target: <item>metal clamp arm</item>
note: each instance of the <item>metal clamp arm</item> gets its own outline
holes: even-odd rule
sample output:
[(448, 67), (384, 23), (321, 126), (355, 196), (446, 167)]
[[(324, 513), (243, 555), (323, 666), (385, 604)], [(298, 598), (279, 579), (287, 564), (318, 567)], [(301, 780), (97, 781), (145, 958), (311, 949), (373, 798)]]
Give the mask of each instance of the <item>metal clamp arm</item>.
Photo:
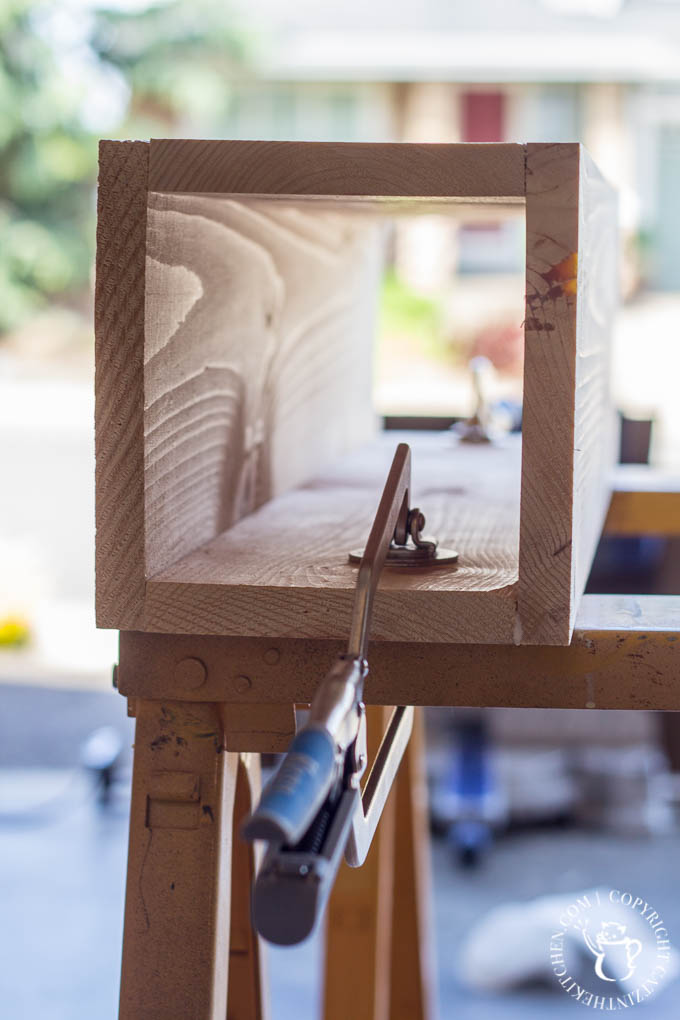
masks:
[(253, 912), (256, 928), (265, 938), (284, 945), (300, 941), (311, 932), (330, 892), (343, 852), (350, 866), (363, 864), (411, 733), (414, 708), (399, 707), (394, 710), (362, 795), (358, 785), (366, 764), (366, 722), (362, 696), (367, 667), (366, 655), (374, 598), (382, 570), (389, 555), (399, 549), (399, 563), (417, 563), (454, 562), (458, 555), (448, 549), (438, 560), (436, 542), (421, 538), (424, 517), (419, 510), (410, 510), (411, 458), (409, 446), (401, 443), (396, 451), (365, 549), (360, 557), (347, 654), (339, 655), (314, 695), (307, 724), (296, 736), (280, 768), (267, 785), (259, 804), (241, 829), (246, 839), (266, 839), (270, 845), (253, 890)]
[(412, 732), (414, 710), (412, 706), (401, 706), (394, 709), (374, 763), (369, 774), (362, 796), (360, 805), (353, 815), (352, 824), (344, 858), (350, 867), (359, 867), (364, 863), (384, 807)]
[(348, 648), (349, 655), (365, 659), (374, 597), (382, 570), (393, 539), (396, 535), (398, 543), (404, 545), (408, 536), (409, 494), (411, 482), (411, 453), (408, 445), (402, 442), (397, 448), (368, 540), (358, 570)]

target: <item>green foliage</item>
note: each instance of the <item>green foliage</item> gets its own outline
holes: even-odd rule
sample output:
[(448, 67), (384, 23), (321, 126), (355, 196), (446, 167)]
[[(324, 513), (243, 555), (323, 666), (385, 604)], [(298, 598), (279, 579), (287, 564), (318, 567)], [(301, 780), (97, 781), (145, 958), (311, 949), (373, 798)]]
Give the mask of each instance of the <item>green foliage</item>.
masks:
[(444, 313), (442, 300), (435, 296), (428, 296), (413, 290), (391, 269), (385, 276), (380, 296), (379, 317), (379, 328), (381, 337), (406, 337), (428, 356), (437, 358), (444, 357), (450, 352), (446, 334)]
[[(243, 62), (246, 47), (232, 29), (223, 3), (201, 0), (158, 3), (138, 11), (110, 10), (56, 1), (1, 0), (0, 19), (0, 332), (14, 328), (48, 301), (75, 298), (87, 287), (92, 265), (94, 242), (94, 196), (98, 137), (147, 137), (153, 134), (215, 133), (229, 100), (229, 79)], [(102, 124), (98, 120), (96, 96), (113, 106), (115, 121)]]
[(75, 84), (66, 79), (48, 42), (40, 35), (35, 18), (35, 7), (24, 0), (5, 0), (0, 7), (0, 237), (0, 329), (16, 326), (46, 299), (73, 289), (88, 277), (91, 254), (88, 224), (90, 217), (88, 193), (82, 186), (93, 179), (97, 156), (89, 133), (83, 126), (78, 115), (81, 100)]
[(128, 122), (153, 128), (189, 125), (194, 133), (214, 132), (227, 110), (231, 93), (230, 81), (245, 63), (248, 47), (246, 38), (235, 30), (228, 6), (219, 0), (174, 0), (131, 13), (119, 10), (98, 11), (91, 43), (100, 59), (116, 67), (123, 73), (132, 93)]

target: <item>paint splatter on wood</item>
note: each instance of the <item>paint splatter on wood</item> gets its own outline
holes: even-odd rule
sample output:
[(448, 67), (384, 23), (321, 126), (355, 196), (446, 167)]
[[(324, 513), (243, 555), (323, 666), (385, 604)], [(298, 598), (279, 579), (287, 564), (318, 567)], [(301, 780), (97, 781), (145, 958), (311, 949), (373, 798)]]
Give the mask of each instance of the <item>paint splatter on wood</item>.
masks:
[(577, 292), (577, 282), (578, 256), (577, 252), (572, 252), (551, 268), (548, 272), (539, 274), (550, 286), (549, 296), (554, 297), (565, 296), (575, 296)]

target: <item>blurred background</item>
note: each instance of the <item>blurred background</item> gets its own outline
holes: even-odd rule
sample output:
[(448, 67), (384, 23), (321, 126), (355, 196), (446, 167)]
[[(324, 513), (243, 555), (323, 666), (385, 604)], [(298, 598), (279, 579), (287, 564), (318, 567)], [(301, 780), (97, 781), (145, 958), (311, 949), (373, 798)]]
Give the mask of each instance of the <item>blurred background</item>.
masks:
[[(117, 635), (94, 629), (93, 354), (92, 307), (98, 138), (201, 137), (366, 141), (582, 141), (620, 193), (622, 307), (617, 326), (613, 375), (615, 400), (626, 420), (624, 458), (680, 470), (680, 5), (676, 0), (426, 0), (419, 4), (257, 0), (173, 3), (3, 0), (0, 4), (0, 824), (4, 868), (0, 869), (0, 999), (13, 1017), (114, 1017), (120, 956), (131, 723), (110, 684)], [(680, 934), (680, 894), (672, 865), (680, 848), (676, 812), (680, 778), (680, 739), (674, 716), (623, 713), (436, 712), (428, 722), (441, 1017), (547, 1016), (573, 1007), (562, 992), (519, 968), (499, 996), (474, 971), (468, 938), (489, 910), (509, 901), (570, 893), (614, 880), (649, 900)], [(386, 422), (448, 426), (475, 408), (470, 359), (483, 355), (489, 398), (512, 410), (521, 400), (524, 240), (522, 219), (493, 214), (470, 222), (428, 214), (393, 227), (379, 303), (374, 400)], [(680, 565), (677, 541), (632, 539), (602, 542), (589, 587), (593, 591), (678, 593)], [(318, 943), (273, 955), (274, 1018), (313, 1016), (318, 988)], [(675, 1016), (672, 991), (645, 1008), (655, 1017)]]

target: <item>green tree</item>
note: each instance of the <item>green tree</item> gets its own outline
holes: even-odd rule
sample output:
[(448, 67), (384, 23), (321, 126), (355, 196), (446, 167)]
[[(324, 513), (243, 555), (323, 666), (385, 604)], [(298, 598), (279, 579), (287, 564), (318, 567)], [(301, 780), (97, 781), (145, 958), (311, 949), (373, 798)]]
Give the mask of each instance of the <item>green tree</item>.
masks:
[[(224, 4), (207, 0), (162, 2), (134, 12), (101, 7), (70, 7), (68, 3), (3, 0), (0, 11), (0, 332), (12, 329), (49, 301), (67, 301), (85, 290), (91, 270), (94, 240), (94, 194), (98, 137), (148, 137), (154, 134), (216, 134), (229, 102), (231, 80), (244, 66), (248, 44), (246, 36), (236, 32)], [(98, 124), (94, 93), (111, 99), (118, 112), (115, 123)]]
[(82, 100), (61, 69), (51, 46), (41, 35), (34, 5), (22, 0), (6, 0), (0, 7), (0, 237), (0, 330), (16, 326), (47, 299), (73, 291), (86, 280), (91, 260), (91, 205), (88, 195), (95, 171), (96, 156), (90, 132), (84, 128), (79, 115)]
[(247, 34), (234, 24), (234, 16), (221, 0), (175, 0), (169, 3), (160, 3), (134, 13), (117, 10), (100, 10), (97, 15), (91, 43), (101, 60), (117, 68), (125, 77), (132, 92), (124, 128), (146, 138), (163, 129), (183, 129), (194, 136), (218, 131), (228, 109), (232, 91), (232, 80), (244, 73), (252, 43)]

